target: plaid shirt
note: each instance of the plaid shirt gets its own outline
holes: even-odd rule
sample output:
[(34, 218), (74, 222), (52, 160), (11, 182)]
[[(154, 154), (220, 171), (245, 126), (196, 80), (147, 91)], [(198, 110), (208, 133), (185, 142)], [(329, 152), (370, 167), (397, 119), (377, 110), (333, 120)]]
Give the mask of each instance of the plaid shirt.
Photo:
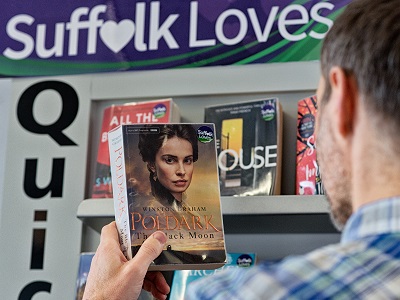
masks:
[(400, 197), (381, 200), (364, 206), (355, 213), (349, 220), (343, 232), (340, 244), (331, 245), (321, 248), (303, 256), (296, 256), (287, 258), (276, 264), (261, 263), (252, 268), (229, 270), (194, 282), (188, 287), (187, 298), (192, 300), (197, 299), (229, 300), (240, 299), (340, 299), (400, 299)]

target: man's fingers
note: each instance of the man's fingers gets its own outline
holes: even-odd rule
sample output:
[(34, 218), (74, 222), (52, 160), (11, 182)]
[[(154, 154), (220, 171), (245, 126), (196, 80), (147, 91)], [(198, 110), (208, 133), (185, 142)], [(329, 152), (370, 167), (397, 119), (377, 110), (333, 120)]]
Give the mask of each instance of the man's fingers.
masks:
[(115, 221), (112, 222), (104, 226), (103, 227), (101, 231), (100, 241), (107, 240), (109, 239), (114, 240), (119, 243), (118, 231), (117, 230)]
[(146, 275), (144, 282), (144, 287), (148, 281), (149, 282), (153, 284), (159, 292), (166, 295), (167, 294), (170, 292), (170, 287), (167, 282), (165, 278), (161, 272), (148, 272)]
[(152, 294), (154, 298), (159, 299), (165, 299), (167, 298), (167, 294), (170, 292), (170, 288), (163, 275), (161, 272), (148, 272), (144, 280), (143, 286), (143, 290), (144, 289)]

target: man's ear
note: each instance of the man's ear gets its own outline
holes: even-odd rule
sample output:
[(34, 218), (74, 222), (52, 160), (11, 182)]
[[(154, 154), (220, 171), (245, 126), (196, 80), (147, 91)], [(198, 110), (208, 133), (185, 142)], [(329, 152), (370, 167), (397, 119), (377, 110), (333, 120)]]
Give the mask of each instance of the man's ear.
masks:
[(339, 135), (338, 138), (346, 139), (352, 136), (357, 115), (356, 113), (358, 102), (358, 91), (357, 84), (353, 76), (348, 74), (340, 67), (334, 66), (329, 73), (329, 79), (331, 87), (331, 99), (333, 107), (333, 113), (336, 115), (331, 119), (335, 120), (336, 132)]

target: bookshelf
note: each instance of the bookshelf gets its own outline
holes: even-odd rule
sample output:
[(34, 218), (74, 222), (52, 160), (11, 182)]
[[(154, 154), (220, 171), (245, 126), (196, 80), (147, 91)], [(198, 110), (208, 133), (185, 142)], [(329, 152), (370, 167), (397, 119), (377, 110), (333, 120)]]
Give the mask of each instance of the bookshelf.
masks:
[[(328, 206), (323, 196), (309, 196), (283, 195), (281, 196), (255, 197), (250, 196), (245, 198), (233, 197), (222, 197), (222, 210), (224, 217), (247, 216), (284, 215), (319, 215), (328, 213)], [(85, 199), (79, 206), (77, 212), (77, 217), (90, 227), (99, 232), (103, 226), (114, 219), (113, 199)]]
[(306, 62), (280, 63), (262, 65), (229, 66), (133, 72), (125, 72), (93, 75), (91, 90), (91, 105), (89, 146), (87, 164), (86, 197), (77, 208), (77, 216), (83, 223), (82, 251), (94, 251), (97, 247), (100, 229), (104, 225), (113, 220), (113, 204), (111, 199), (90, 199), (90, 189), (94, 172), (102, 111), (107, 105), (135, 101), (143, 101), (164, 98), (173, 98), (180, 110), (181, 122), (204, 122), (204, 106), (252, 100), (269, 97), (278, 97), (281, 103), (283, 112), (283, 131), (281, 196), (251, 197), (222, 197), (222, 206), (228, 251), (252, 251), (260, 253), (259, 259), (275, 259), (291, 254), (301, 254), (323, 245), (339, 241), (340, 235), (331, 224), (328, 212), (328, 205), (323, 196), (295, 196), (296, 129), (297, 125), (297, 101), (314, 94), (319, 80), (319, 61)]
[[(278, 259), (287, 255), (304, 253), (325, 244), (339, 242), (340, 235), (330, 222), (327, 203), (323, 196), (309, 196), (283, 195), (281, 196), (255, 197), (247, 197), (243, 199), (236, 197), (222, 197), (222, 208), (226, 238), (227, 251), (236, 252), (245, 251), (258, 253), (259, 259)], [(114, 220), (113, 199), (86, 199), (78, 206), (77, 216), (86, 226), (90, 228), (89, 232), (100, 233), (102, 226)]]
[[(309, 196), (284, 195), (280, 196), (254, 197), (249, 196), (244, 199), (240, 197), (222, 197), (222, 211), (225, 225), (230, 224), (224, 228), (227, 233), (255, 233), (259, 232), (268, 233), (337, 233), (337, 231), (330, 223), (327, 217), (328, 213), (328, 205), (323, 196)], [(112, 199), (86, 199), (78, 206), (77, 217), (94, 230), (100, 233), (102, 226), (114, 220), (114, 208)], [(313, 222), (319, 220), (317, 228), (313, 226)], [(296, 226), (296, 224), (302, 220), (302, 226)]]

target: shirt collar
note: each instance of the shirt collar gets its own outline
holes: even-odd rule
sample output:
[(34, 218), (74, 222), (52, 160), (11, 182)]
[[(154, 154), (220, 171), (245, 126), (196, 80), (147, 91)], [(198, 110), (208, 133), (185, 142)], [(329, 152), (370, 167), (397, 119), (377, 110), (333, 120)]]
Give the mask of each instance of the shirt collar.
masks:
[(383, 234), (387, 233), (400, 232), (400, 196), (380, 200), (361, 206), (349, 219), (343, 231), (341, 239), (341, 243), (353, 241), (373, 235)]

